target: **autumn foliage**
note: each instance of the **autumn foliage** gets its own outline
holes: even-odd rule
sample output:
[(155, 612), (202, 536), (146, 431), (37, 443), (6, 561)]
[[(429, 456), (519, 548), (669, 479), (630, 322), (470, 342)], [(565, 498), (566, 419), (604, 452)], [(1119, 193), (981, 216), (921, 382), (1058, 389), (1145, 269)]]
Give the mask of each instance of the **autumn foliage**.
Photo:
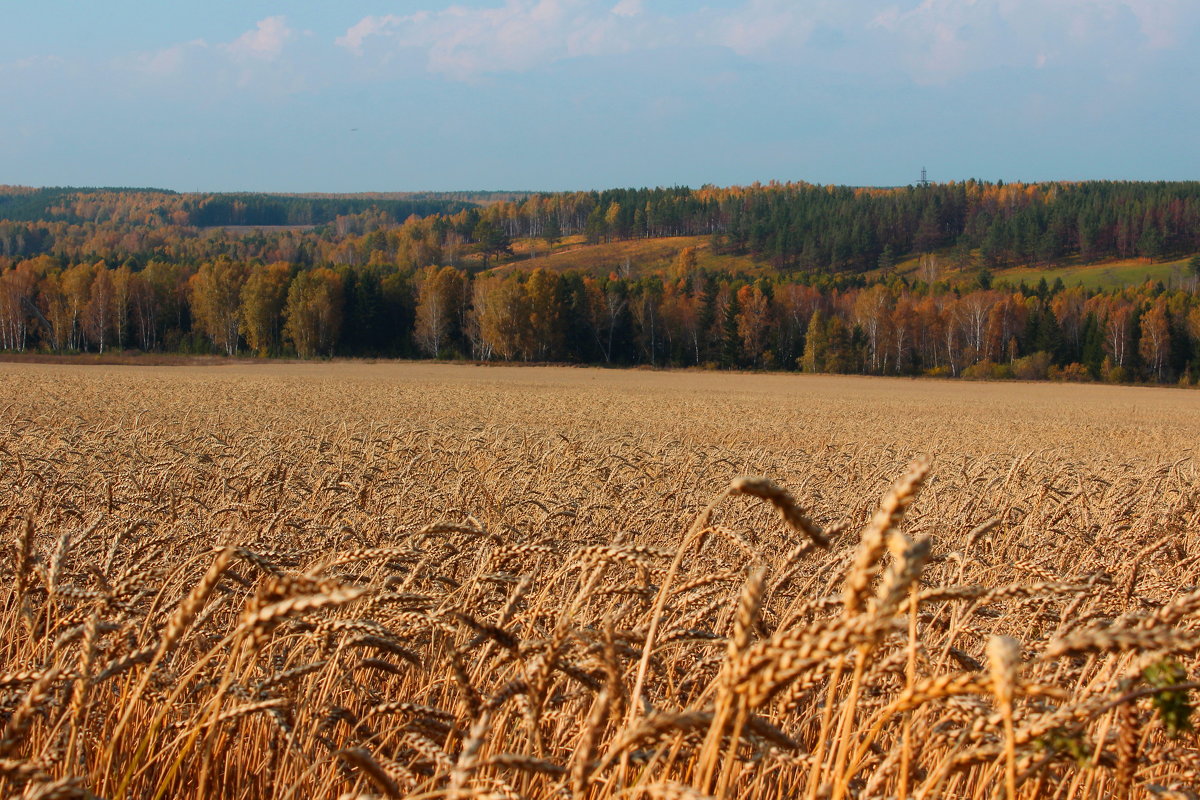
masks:
[[(669, 189), (460, 198), (358, 198), (341, 208), (331, 198), (199, 196), (127, 191), (0, 191), (0, 268), (0, 350), (66, 352), (122, 350), (300, 356), (390, 356), (797, 370), (845, 373), (1193, 382), (1200, 377), (1200, 262), (1172, 283), (1103, 291), (1061, 285), (1015, 286), (990, 272), (1004, 265), (1111, 256), (1154, 258), (1200, 250), (1200, 184), (966, 184), (867, 191), (791, 184), (731, 188)], [(654, 272), (521, 270), (517, 255), (500, 271), (484, 268), (514, 251), (513, 241), (556, 243), (566, 235), (592, 240), (707, 234), (707, 253), (743, 252), (764, 265), (750, 274), (703, 267), (696, 246), (685, 247), (671, 267)], [(262, 228), (203, 227), (215, 219), (325, 222)], [(894, 267), (900, 257), (920, 262), (902, 275)]]

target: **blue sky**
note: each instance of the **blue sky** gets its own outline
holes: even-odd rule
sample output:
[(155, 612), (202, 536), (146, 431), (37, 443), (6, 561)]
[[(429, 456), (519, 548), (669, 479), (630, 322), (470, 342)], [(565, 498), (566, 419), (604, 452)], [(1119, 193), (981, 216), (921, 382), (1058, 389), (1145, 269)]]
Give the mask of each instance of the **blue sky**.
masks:
[(861, 185), (909, 184), (926, 164), (933, 179), (1200, 179), (1200, 3), (1196, 0), (736, 0), (702, 3), (673, 0), (344, 0), (340, 2), (233, 0), (41, 0), (37, 3), (9, 0), (0, 42), (0, 184), (156, 186), (180, 190), (353, 191), (492, 189), (545, 190), (789, 180)]

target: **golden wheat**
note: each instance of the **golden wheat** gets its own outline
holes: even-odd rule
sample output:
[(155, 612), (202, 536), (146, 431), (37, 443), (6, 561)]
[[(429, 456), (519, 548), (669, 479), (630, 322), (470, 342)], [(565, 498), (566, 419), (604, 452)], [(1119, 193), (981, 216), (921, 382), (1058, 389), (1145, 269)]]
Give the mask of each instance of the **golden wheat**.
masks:
[(0, 797), (192, 798), (714, 798), (1191, 797), (1200, 780), (1200, 753), (1189, 724), (1200, 664), (1200, 477), (1194, 451), (1200, 420), (1185, 393), (1112, 387), (998, 386), (819, 378), (540, 369), (330, 365), (156, 369), (0, 366), (0, 535), (4, 543), (0, 599)]

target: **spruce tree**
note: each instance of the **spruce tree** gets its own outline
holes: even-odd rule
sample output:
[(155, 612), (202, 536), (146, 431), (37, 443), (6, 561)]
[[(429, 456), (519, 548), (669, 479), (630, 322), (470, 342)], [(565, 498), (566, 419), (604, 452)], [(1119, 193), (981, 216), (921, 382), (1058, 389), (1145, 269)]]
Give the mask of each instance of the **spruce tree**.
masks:
[(1048, 306), (1044, 306), (1041, 311), (1039, 324), (1034, 342), (1033, 352), (1044, 352), (1050, 354), (1056, 364), (1065, 364), (1066, 360), (1064, 351), (1066, 342), (1057, 319)]
[(1104, 332), (1094, 312), (1089, 312), (1084, 321), (1081, 337), (1081, 361), (1090, 371), (1094, 379), (1099, 379), (1101, 375), (1101, 368), (1105, 357), (1104, 342)]
[(722, 330), (721, 356), (720, 361), (722, 367), (731, 368), (738, 366), (740, 350), (740, 341), (737, 328), (737, 317), (739, 310), (739, 305), (737, 299), (737, 293), (731, 290), (729, 300), (724, 310), (724, 315), (721, 322)]

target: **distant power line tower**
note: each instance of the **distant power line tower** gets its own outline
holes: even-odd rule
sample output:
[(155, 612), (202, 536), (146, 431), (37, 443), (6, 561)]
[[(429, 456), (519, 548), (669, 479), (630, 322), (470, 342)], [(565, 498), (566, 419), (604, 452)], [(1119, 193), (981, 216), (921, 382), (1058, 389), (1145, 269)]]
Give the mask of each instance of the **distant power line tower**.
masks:
[(918, 180), (918, 185), (922, 187), (927, 187), (931, 185), (931, 183), (927, 177), (927, 171), (925, 167), (922, 167), (921, 172), (921, 177), (919, 181)]

